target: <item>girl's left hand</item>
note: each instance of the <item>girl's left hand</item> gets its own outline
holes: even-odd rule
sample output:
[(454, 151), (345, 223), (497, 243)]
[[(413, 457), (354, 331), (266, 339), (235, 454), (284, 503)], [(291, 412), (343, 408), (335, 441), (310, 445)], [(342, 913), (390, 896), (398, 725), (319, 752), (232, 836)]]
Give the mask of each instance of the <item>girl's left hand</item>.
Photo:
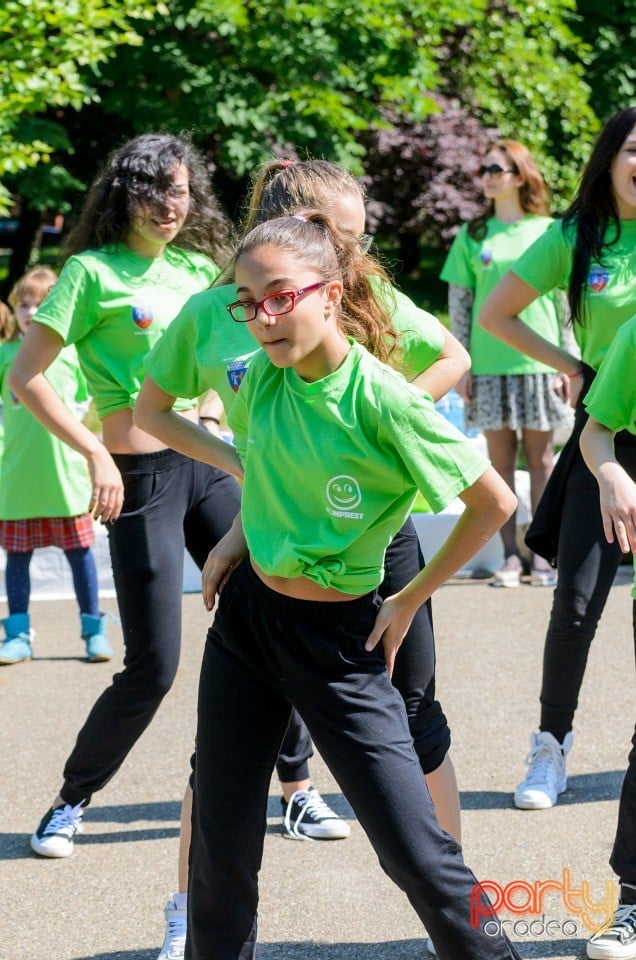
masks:
[(227, 581), (235, 569), (248, 554), (248, 550), (239, 519), (235, 519), (233, 525), (210, 552), (202, 570), (202, 595), (204, 606), (210, 612), (215, 605), (217, 593), (220, 595)]
[(416, 611), (402, 599), (396, 595), (385, 600), (377, 615), (374, 627), (365, 644), (365, 650), (372, 651), (377, 645), (381, 641), (389, 675), (392, 676), (396, 657), (403, 640), (410, 626)]

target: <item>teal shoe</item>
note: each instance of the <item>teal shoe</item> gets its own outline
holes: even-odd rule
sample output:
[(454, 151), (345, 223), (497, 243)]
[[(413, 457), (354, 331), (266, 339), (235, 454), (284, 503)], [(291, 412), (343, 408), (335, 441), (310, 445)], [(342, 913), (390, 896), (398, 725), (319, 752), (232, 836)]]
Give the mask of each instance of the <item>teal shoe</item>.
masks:
[(85, 643), (87, 656), (91, 662), (106, 662), (112, 658), (112, 650), (106, 635), (106, 614), (101, 614), (97, 616), (81, 613), (81, 636)]
[(30, 628), (30, 622), (29, 615), (24, 613), (17, 613), (5, 618), (2, 623), (7, 639), (0, 645), (0, 665), (11, 665), (29, 660), (33, 658), (32, 643), (35, 633)]

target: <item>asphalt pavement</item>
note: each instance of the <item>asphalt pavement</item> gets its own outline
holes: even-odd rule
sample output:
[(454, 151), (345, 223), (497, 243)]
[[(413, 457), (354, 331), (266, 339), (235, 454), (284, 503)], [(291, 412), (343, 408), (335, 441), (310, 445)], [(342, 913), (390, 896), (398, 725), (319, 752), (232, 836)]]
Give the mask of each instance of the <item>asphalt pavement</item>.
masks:
[[(619, 793), (634, 721), (635, 681), (629, 577), (614, 586), (591, 651), (576, 722), (567, 793), (551, 811), (525, 812), (513, 808), (512, 791), (523, 775), (530, 734), (537, 721), (541, 658), (552, 590), (522, 586), (515, 590), (493, 590), (486, 582), (458, 581), (443, 586), (434, 599), (438, 655), (438, 693), (454, 731), (452, 752), (462, 796), (464, 858), (481, 880), (489, 880), (507, 907), (500, 912), (522, 958), (583, 958), (590, 925), (614, 907), (615, 879), (607, 863), (614, 834)], [(28, 839), (61, 784), (62, 765), (89, 708), (122, 660), (121, 630), (110, 625), (117, 658), (112, 664), (90, 664), (83, 660), (76, 608), (71, 600), (32, 603), (36, 660), (19, 666), (0, 668), (0, 960), (155, 960), (163, 937), (163, 905), (176, 884), (178, 818), (194, 735), (197, 674), (209, 619), (198, 595), (184, 596), (183, 649), (178, 678), (153, 722), (110, 784), (94, 798), (73, 855), (65, 860), (42, 860), (31, 853)], [(352, 837), (341, 842), (294, 842), (281, 837), (277, 784), (272, 782), (261, 890), (258, 957), (267, 960), (426, 960), (422, 927), (403, 894), (388, 881), (360, 827), (318, 755), (311, 762), (313, 782), (334, 808), (352, 821)], [(104, 606), (115, 611), (115, 600), (104, 600)]]

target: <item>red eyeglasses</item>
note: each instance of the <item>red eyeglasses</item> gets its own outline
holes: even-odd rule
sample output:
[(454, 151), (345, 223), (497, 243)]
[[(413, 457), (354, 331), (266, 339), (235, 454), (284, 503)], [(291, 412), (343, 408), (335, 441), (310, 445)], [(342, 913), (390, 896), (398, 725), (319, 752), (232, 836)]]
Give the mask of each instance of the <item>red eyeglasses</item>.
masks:
[(295, 291), (283, 291), (266, 297), (259, 301), (248, 299), (236, 301), (226, 306), (226, 308), (235, 322), (249, 322), (255, 319), (261, 307), (267, 316), (277, 316), (292, 312), (297, 298), (315, 291), (324, 286), (328, 281), (321, 281)]

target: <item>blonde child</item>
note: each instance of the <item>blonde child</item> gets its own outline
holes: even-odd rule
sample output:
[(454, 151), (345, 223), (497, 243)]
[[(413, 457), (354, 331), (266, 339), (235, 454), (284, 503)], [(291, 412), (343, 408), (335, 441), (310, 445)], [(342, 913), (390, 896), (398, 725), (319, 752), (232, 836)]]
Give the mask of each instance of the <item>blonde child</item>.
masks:
[[(30, 562), (35, 549), (52, 546), (62, 549), (70, 565), (80, 613), (80, 628), (88, 659), (94, 662), (110, 660), (112, 652), (105, 634), (105, 617), (99, 612), (96, 567), (91, 547), (94, 542), (92, 521), (87, 511), (91, 493), (90, 481), (83, 458), (47, 431), (20, 402), (8, 386), (8, 374), (23, 337), (37, 308), (56, 280), (55, 272), (39, 266), (25, 274), (14, 286), (8, 298), (16, 323), (8, 338), (0, 347), (0, 389), (4, 412), (5, 440), (2, 456), (0, 498), (0, 545), (7, 551), (6, 582), (9, 616), (2, 621), (6, 637), (0, 648), (0, 664), (11, 665), (31, 659), (33, 635), (28, 611), (30, 596)], [(86, 399), (86, 388), (74, 348), (64, 351), (47, 372), (47, 378), (68, 409), (74, 411), (77, 403)]]

